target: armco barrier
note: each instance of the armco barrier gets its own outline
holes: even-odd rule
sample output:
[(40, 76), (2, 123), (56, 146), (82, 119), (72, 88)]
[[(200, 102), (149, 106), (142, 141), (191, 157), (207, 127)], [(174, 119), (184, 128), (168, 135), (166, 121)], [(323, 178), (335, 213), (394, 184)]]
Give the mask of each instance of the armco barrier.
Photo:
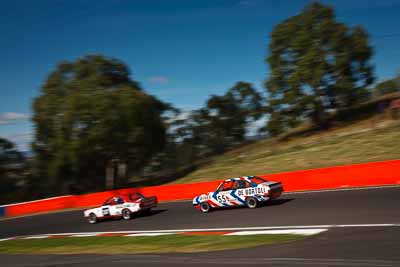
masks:
[[(286, 192), (310, 190), (330, 189), (348, 187), (376, 186), (381, 185), (400, 184), (400, 160), (387, 161), (359, 164), (340, 166), (267, 175), (261, 175), (261, 177), (271, 180), (282, 181)], [(216, 181), (187, 184), (166, 185), (140, 188), (123, 189), (80, 195), (64, 196), (53, 198), (4, 206), (5, 210), (4, 212), (5, 216), (14, 216), (67, 209), (76, 208), (84, 208), (99, 205), (107, 198), (115, 195), (139, 192), (145, 195), (156, 195), (160, 201), (169, 201), (190, 199), (199, 194), (214, 190), (222, 179)]]
[(5, 205), (5, 215), (6, 217), (23, 215), (30, 214), (45, 212), (61, 210), (73, 208), (74, 201), (73, 203), (72, 199), (76, 196), (61, 196), (57, 197), (39, 200), (27, 202)]
[(348, 187), (376, 186), (394, 184), (400, 184), (400, 160), (393, 160), (387, 161), (359, 164), (340, 166), (316, 169), (291, 172), (266, 175), (259, 176), (269, 180), (280, 180), (284, 185), (285, 191), (298, 191), (311, 190), (330, 189)]

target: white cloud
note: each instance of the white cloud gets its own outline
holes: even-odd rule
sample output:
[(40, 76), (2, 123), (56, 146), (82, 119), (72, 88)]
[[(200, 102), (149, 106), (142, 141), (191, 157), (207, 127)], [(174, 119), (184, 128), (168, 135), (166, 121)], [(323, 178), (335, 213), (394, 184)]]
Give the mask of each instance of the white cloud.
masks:
[(27, 120), (31, 117), (27, 114), (12, 112), (8, 112), (0, 114), (0, 125), (9, 124), (13, 122), (25, 120)]
[(18, 150), (23, 151), (29, 151), (30, 149), (30, 144), (32, 141), (34, 137), (34, 134), (30, 132), (23, 132), (21, 133), (16, 133), (3, 135), (2, 137), (7, 139), (8, 140), (9, 140), (16, 145)]
[(152, 76), (154, 77), (150, 77), (149, 80), (150, 83), (164, 85), (169, 83), (169, 82), (168, 78), (167, 78), (163, 76)]

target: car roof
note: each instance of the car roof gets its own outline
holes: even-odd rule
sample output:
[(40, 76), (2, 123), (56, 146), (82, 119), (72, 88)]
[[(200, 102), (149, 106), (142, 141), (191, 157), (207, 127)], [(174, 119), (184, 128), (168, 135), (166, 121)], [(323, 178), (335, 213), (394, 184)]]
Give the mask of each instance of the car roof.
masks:
[(121, 198), (125, 200), (130, 200), (130, 195), (133, 195), (131, 194), (125, 194), (121, 195), (115, 195), (111, 197), (107, 198), (107, 200), (115, 198)]
[(226, 182), (240, 180), (248, 180), (253, 177), (255, 176), (243, 176), (241, 177), (230, 178), (223, 181)]

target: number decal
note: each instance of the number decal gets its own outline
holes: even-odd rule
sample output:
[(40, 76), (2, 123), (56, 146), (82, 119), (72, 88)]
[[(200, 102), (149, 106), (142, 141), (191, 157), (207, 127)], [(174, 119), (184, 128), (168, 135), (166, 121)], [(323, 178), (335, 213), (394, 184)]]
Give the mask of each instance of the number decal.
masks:
[(107, 216), (111, 214), (110, 213), (109, 208), (102, 208), (102, 210), (103, 216)]
[(217, 197), (218, 201), (222, 203), (227, 201), (227, 200), (225, 195), (220, 195), (220, 193)]

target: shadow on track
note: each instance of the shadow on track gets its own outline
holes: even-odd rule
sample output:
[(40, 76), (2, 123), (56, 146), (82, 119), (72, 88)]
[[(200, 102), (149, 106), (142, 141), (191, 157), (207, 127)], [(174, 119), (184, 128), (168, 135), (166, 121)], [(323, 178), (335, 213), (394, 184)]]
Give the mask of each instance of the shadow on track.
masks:
[(263, 204), (263, 206), (269, 206), (282, 205), (288, 202), (295, 200), (295, 198), (282, 198), (278, 199), (275, 199), (268, 201)]
[(152, 210), (145, 212), (140, 212), (134, 215), (134, 218), (148, 217), (156, 215), (160, 213), (162, 213), (168, 211), (168, 209), (155, 209), (153, 210), (152, 208)]
[[(258, 208), (261, 208), (271, 206), (275, 206), (282, 205), (291, 201), (295, 200), (295, 198), (283, 198), (281, 199), (276, 199), (270, 200), (264, 203), (261, 203)], [(242, 206), (232, 206), (216, 208), (211, 209), (210, 212), (213, 212), (219, 210), (223, 210), (242, 209), (249, 209), (244, 205), (240, 205)]]

